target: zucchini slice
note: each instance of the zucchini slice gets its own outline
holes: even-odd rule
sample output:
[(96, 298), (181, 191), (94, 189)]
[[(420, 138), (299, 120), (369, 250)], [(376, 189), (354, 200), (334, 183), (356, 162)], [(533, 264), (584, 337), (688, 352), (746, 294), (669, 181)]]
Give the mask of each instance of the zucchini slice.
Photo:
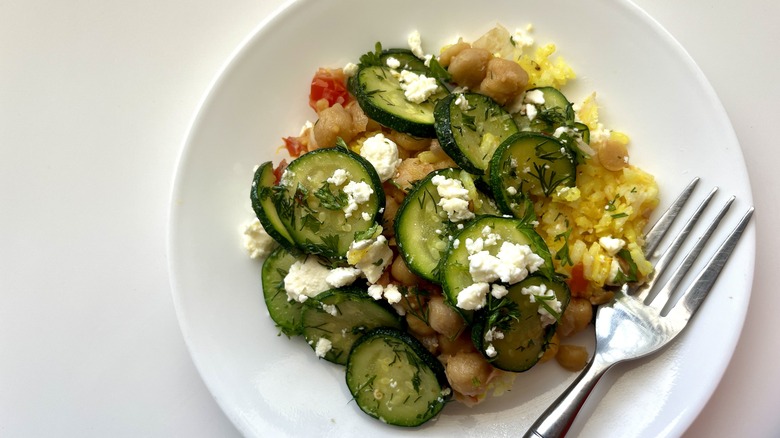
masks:
[(576, 166), (575, 159), (569, 148), (563, 145), (558, 139), (538, 133), (522, 132), (509, 137), (496, 151), (491, 161), (490, 174), (490, 184), (497, 204), (501, 210), (517, 217), (525, 217), (527, 210), (526, 197), (530, 194), (540, 196), (551, 196), (558, 187), (573, 187), (576, 182)]
[(346, 366), (346, 380), (349, 390), (360, 409), (367, 414), (389, 424), (408, 427), (418, 426), (435, 417), (441, 410), (451, 396), (452, 392), (448, 385), (443, 366), (421, 343), (407, 333), (397, 330), (385, 328), (380, 328), (367, 333), (354, 344)]
[(323, 292), (312, 299), (306, 300), (301, 316), (302, 333), (307, 342), (316, 350), (321, 339), (326, 339), (331, 345), (330, 349), (324, 354), (323, 358), (331, 362), (342, 365), (346, 364), (349, 353), (355, 341), (369, 330), (378, 327), (386, 327), (401, 328), (401, 321), (395, 311), (370, 297), (363, 289), (355, 287), (347, 287)]
[(486, 235), (493, 234), (498, 236), (494, 244), (484, 246), (483, 250), (487, 251), (494, 256), (498, 254), (501, 246), (504, 242), (528, 246), (531, 251), (542, 259), (544, 263), (535, 271), (548, 278), (554, 276), (554, 270), (551, 253), (541, 236), (523, 221), (514, 218), (491, 216), (482, 216), (468, 223), (460, 233), (456, 235), (442, 262), (440, 278), (444, 293), (445, 299), (469, 321), (473, 314), (473, 310), (465, 310), (457, 306), (459, 293), (464, 289), (476, 283), (469, 269), (470, 261), (470, 255), (466, 241), (470, 238), (473, 242), (479, 239), (486, 240)]
[[(385, 205), (385, 196), (378, 176), (373, 166), (362, 157), (342, 147), (313, 150), (300, 156), (288, 165), (274, 193), (273, 200), (280, 218), (297, 246), (307, 252), (331, 258), (344, 258), (357, 233), (362, 233), (371, 228), (381, 219), (380, 211)], [(368, 190), (372, 191), (362, 203), (352, 202), (351, 198), (359, 198), (357, 192), (366, 194)], [(335, 178), (337, 171), (341, 173), (342, 178)], [(359, 190), (353, 191), (351, 185)]]
[[(449, 93), (447, 89), (437, 81), (438, 87), (436, 92), (420, 103), (410, 102), (406, 97), (396, 70), (384, 65), (361, 65), (357, 73), (348, 83), (350, 91), (355, 97), (360, 106), (368, 117), (385, 126), (414, 136), (431, 138), (435, 137), (434, 120), (433, 114), (435, 103)], [(425, 77), (432, 77), (429, 72)]]
[(515, 116), (517, 124), (521, 129), (530, 130), (536, 132), (541, 132), (552, 135), (558, 127), (572, 125), (575, 121), (575, 113), (573, 109), (573, 105), (557, 88), (549, 87), (539, 87), (527, 90), (525, 94), (536, 91), (541, 92), (545, 103), (535, 105), (537, 109), (536, 115), (531, 119), (526, 115), (518, 113)]
[(271, 318), (286, 336), (293, 336), (301, 334), (301, 315), (303, 304), (296, 301), (291, 301), (284, 288), (284, 279), (292, 265), (301, 258), (294, 255), (285, 248), (280, 246), (270, 254), (263, 264), (261, 276), (264, 300)]
[[(499, 300), (490, 297), (492, 304), (476, 312), (472, 329), (472, 339), (476, 347), (495, 367), (506, 371), (519, 372), (526, 371), (539, 361), (557, 327), (557, 321), (569, 303), (571, 293), (565, 282), (550, 279), (537, 275), (531, 275), (524, 280), (509, 287), (507, 295)], [(548, 296), (537, 296), (531, 301), (532, 286), (541, 287), (553, 293)], [(540, 306), (546, 306), (549, 310), (548, 317), (554, 318), (555, 322), (545, 325), (540, 314)]]
[(439, 263), (446, 251), (450, 240), (457, 231), (457, 225), (448, 219), (447, 213), (438, 205), (441, 197), (431, 179), (438, 175), (459, 180), (469, 192), (470, 210), (478, 214), (496, 214), (496, 207), (488, 197), (477, 189), (471, 176), (461, 169), (448, 168), (431, 172), (415, 186), (413, 190), (408, 194), (399, 208), (394, 223), (396, 240), (400, 253), (408, 268), (417, 275), (427, 280), (438, 283)]
[(486, 173), (491, 159), (496, 148), (507, 138), (518, 131), (517, 126), (511, 115), (490, 97), (476, 93), (455, 93), (443, 98), (437, 103), (434, 113), (437, 138), (445, 152), (462, 168), (473, 174), (482, 175)]
[(403, 69), (425, 74), (429, 77), (431, 76), (429, 68), (425, 65), (424, 61), (416, 57), (410, 49), (393, 48), (391, 49), (387, 49), (382, 51), (379, 58), (382, 65), (387, 65), (387, 60), (390, 58), (394, 58), (399, 61), (400, 65), (399, 69)]
[(277, 212), (273, 197), (273, 193), (276, 182), (276, 178), (272, 162), (262, 163), (255, 171), (250, 192), (250, 198), (252, 207), (256, 215), (266, 231), (271, 237), (283, 246), (290, 249), (295, 247), (295, 242)]

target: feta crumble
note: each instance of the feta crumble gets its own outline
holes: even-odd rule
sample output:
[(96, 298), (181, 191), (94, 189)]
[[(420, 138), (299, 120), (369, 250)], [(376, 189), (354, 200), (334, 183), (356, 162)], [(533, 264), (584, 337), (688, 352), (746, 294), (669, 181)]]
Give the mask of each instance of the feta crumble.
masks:
[(365, 203), (370, 199), (370, 195), (373, 194), (373, 190), (370, 185), (364, 182), (359, 182), (351, 181), (342, 189), (347, 196), (347, 204), (344, 208), (344, 213), (347, 218), (351, 217), (353, 212), (358, 209), (359, 205)]
[(327, 182), (336, 186), (340, 186), (344, 184), (347, 180), (350, 175), (345, 169), (336, 169), (331, 177), (327, 178)]
[(525, 93), (524, 98), (524, 102), (536, 105), (542, 105), (545, 103), (544, 94), (541, 90), (535, 89), (536, 90), (531, 90)]
[(408, 35), (407, 42), (413, 54), (418, 58), (423, 59), (425, 58), (425, 54), (422, 48), (421, 43), (421, 37), (420, 32), (416, 30)]
[[(549, 289), (543, 284), (526, 287), (521, 289), (521, 293), (530, 297), (530, 302), (535, 303), (538, 301), (544, 301), (551, 310), (560, 316), (561, 312), (562, 304), (556, 297), (553, 290)], [(538, 312), (542, 321), (542, 326), (545, 327), (556, 322), (556, 316), (550, 313), (545, 306), (539, 305)]]
[(340, 288), (352, 284), (360, 275), (360, 269), (349, 267), (340, 267), (330, 270), (326, 278), (326, 282), (333, 288)]
[(459, 93), (456, 98), (454, 103), (463, 111), (465, 111), (469, 110), (469, 103), (467, 98), (464, 94), (460, 93)]
[(393, 57), (388, 57), (386, 61), (386, 65), (391, 68), (394, 69), (398, 69), (401, 65), (400, 61), (397, 59)]
[(358, 69), (358, 65), (351, 62), (348, 62), (343, 68), (343, 72), (347, 77), (351, 77), (355, 75), (357, 73)]
[(618, 252), (625, 247), (626, 243), (624, 240), (617, 238), (613, 238), (610, 236), (606, 236), (599, 239), (599, 244), (610, 256), (614, 256)]
[(438, 84), (435, 78), (431, 77), (430, 78), (423, 74), (418, 74), (408, 70), (402, 70), (400, 73), (400, 85), (404, 92), (405, 97), (409, 102), (416, 103), (421, 103), (428, 99), (433, 94), (438, 90)]
[(250, 258), (255, 259), (263, 259), (267, 257), (276, 246), (276, 242), (265, 230), (257, 218), (256, 218), (241, 227), (242, 243)]
[(352, 242), (347, 253), (348, 262), (361, 272), (371, 284), (376, 283), (388, 265), (392, 262), (393, 253), (384, 235), (379, 235), (374, 239), (370, 239)]
[(461, 181), (456, 179), (446, 177), (442, 175), (436, 175), (430, 181), (436, 186), (438, 195), (441, 197), (437, 205), (443, 208), (447, 214), (450, 221), (454, 222), (458, 222), (470, 219), (474, 217), (474, 213), (468, 209), (470, 200), (468, 192), (464, 187)]
[(315, 353), (317, 357), (322, 358), (332, 349), (332, 342), (324, 337), (323, 338), (319, 338), (316, 344), (315, 349)]
[(380, 300), (383, 298), (390, 304), (397, 304), (403, 299), (403, 295), (397, 285), (392, 283), (385, 286), (374, 284), (370, 285), (368, 289), (368, 295), (375, 300)]
[(477, 282), (461, 290), (458, 295), (457, 300), (457, 307), (466, 310), (476, 310), (485, 306), (487, 301), (486, 298), (490, 285), (485, 282)]
[(383, 133), (379, 133), (365, 140), (361, 147), (360, 154), (363, 157), (373, 165), (377, 172), (381, 181), (385, 182), (394, 176), (398, 167), (402, 161), (399, 157), (398, 147), (395, 142), (385, 137)]
[(308, 257), (304, 260), (293, 263), (284, 279), (284, 287), (288, 296), (291, 301), (303, 302), (312, 297), (331, 288), (327, 281), (327, 278), (330, 272), (328, 268), (320, 264), (315, 257)]

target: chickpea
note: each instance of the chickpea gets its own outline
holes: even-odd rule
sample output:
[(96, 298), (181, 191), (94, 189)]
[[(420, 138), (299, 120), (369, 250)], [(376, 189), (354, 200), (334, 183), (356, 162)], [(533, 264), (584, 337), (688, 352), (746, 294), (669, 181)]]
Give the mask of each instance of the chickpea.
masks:
[(436, 332), (424, 321), (417, 316), (411, 313), (407, 313), (405, 317), (409, 330), (418, 337), (429, 336), (436, 337)]
[(446, 68), (450, 65), (452, 58), (456, 56), (461, 52), (466, 49), (471, 48), (471, 44), (461, 41), (460, 41), (445, 49), (440, 55), (438, 59), (439, 64)]
[(400, 186), (403, 190), (407, 190), (411, 187), (412, 183), (425, 177), (429, 173), (435, 169), (432, 164), (424, 163), (418, 158), (411, 158), (402, 161), (397, 170), (397, 176), (394, 178), (394, 182)]
[(353, 138), (359, 134), (365, 132), (369, 123), (369, 119), (364, 112), (360, 106), (356, 101), (351, 101), (345, 108), (350, 115), (352, 119), (351, 130), (351, 134)]
[(559, 346), (558, 351), (555, 357), (558, 363), (567, 370), (574, 371), (578, 371), (584, 368), (588, 360), (588, 352), (584, 347), (580, 346), (563, 344)]
[(401, 149), (411, 152), (418, 152), (430, 148), (431, 143), (431, 139), (425, 138), (420, 138), (409, 135), (408, 134), (396, 131), (392, 131), (386, 136), (390, 139)]
[(398, 281), (402, 284), (406, 286), (412, 286), (418, 284), (418, 277), (409, 270), (402, 257), (399, 254), (394, 260), (391, 266), (391, 275)]
[(493, 57), (488, 61), (486, 74), (479, 87), (480, 92), (492, 98), (501, 105), (513, 100), (523, 92), (528, 83), (528, 74), (515, 62), (501, 58), (497, 58)]
[(340, 137), (346, 142), (350, 141), (354, 136), (352, 130), (353, 116), (339, 103), (325, 109), (319, 114), (319, 118), (313, 129), (314, 138), (316, 145), (312, 145), (311, 149), (330, 147), (334, 146), (337, 138)]
[(454, 81), (461, 85), (475, 90), (486, 76), (488, 62), (492, 55), (490, 52), (484, 49), (466, 48), (453, 57), (449, 65), (448, 70)]
[(604, 168), (611, 171), (618, 171), (628, 166), (628, 153), (626, 144), (618, 141), (608, 140), (598, 149), (598, 159)]
[(428, 307), (428, 320), (431, 327), (437, 332), (451, 339), (456, 337), (465, 327), (465, 323), (464, 318), (448, 305), (444, 301), (443, 297), (439, 296), (435, 296), (430, 299)]
[(593, 310), (591, 302), (587, 299), (573, 297), (564, 311), (557, 329), (557, 334), (563, 337), (571, 336), (585, 329), (591, 321), (593, 316)]
[(471, 340), (467, 332), (463, 331), (459, 336), (452, 338), (442, 335), (438, 336), (439, 343), (442, 354), (452, 356), (462, 353), (469, 352), (475, 352), (475, 349)]
[(453, 356), (448, 359), (445, 367), (445, 372), (452, 389), (463, 395), (477, 395), (485, 392), (488, 383), (493, 369), (480, 353), (474, 352), (469, 353), (460, 353)]

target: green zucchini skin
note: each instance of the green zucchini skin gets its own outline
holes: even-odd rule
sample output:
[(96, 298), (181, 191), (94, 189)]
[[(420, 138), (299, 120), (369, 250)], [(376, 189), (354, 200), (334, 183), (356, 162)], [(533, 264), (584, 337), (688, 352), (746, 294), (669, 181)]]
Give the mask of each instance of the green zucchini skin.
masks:
[(444, 151), (462, 168), (475, 175), (482, 175), (486, 173), (495, 149), (507, 138), (519, 130), (512, 116), (490, 97), (476, 93), (453, 93), (437, 102), (434, 112), (436, 135)]
[(527, 217), (527, 198), (529, 193), (535, 193), (550, 197), (558, 187), (573, 187), (576, 183), (576, 167), (575, 158), (568, 148), (557, 139), (540, 133), (520, 132), (509, 137), (498, 147), (491, 161), (489, 180), (496, 202), (501, 210), (518, 218)]
[(399, 48), (390, 48), (382, 51), (379, 59), (385, 66), (388, 59), (392, 57), (400, 62), (400, 69), (408, 70), (425, 74), (430, 77), (431, 73), (429, 68), (425, 65), (424, 61), (416, 57), (411, 50)]
[(331, 342), (332, 346), (323, 358), (328, 361), (341, 365), (345, 365), (353, 345), (362, 335), (373, 328), (382, 327), (390, 327), (398, 329), (402, 327), (401, 319), (392, 308), (368, 296), (364, 288), (356, 287), (346, 287), (326, 291), (304, 302), (301, 317), (302, 335), (314, 350), (320, 339), (324, 338)]
[[(273, 198), (280, 218), (298, 248), (306, 252), (320, 255), (334, 259), (343, 259), (355, 237), (356, 233), (365, 232), (381, 219), (381, 211), (385, 206), (385, 195), (379, 178), (373, 166), (361, 156), (343, 147), (337, 147), (314, 150), (302, 155), (290, 163), (282, 176)], [(346, 170), (350, 175), (349, 180), (366, 183), (373, 192), (366, 203), (362, 204), (348, 219), (341, 208), (346, 196), (343, 190), (343, 185), (337, 186), (327, 181), (339, 169)], [(322, 194), (328, 194), (332, 201), (331, 207), (326, 207)], [(364, 212), (368, 215), (368, 221), (361, 216)]]
[(254, 174), (250, 192), (250, 199), (252, 207), (258, 219), (261, 223), (268, 234), (281, 245), (288, 249), (292, 249), (296, 246), (292, 237), (281, 219), (274, 203), (274, 188), (276, 183), (276, 179), (272, 162), (269, 161), (262, 164), (257, 168)]
[[(522, 293), (522, 289), (531, 286), (544, 285), (554, 292), (556, 299), (561, 302), (561, 314), (569, 304), (571, 294), (565, 282), (538, 275), (531, 275), (522, 281), (511, 286), (507, 295), (501, 299), (504, 305), (499, 305), (498, 300), (490, 297), (495, 302), (490, 306), (476, 311), (472, 328), (472, 341), (477, 348), (492, 365), (505, 371), (520, 372), (528, 370), (537, 363), (546, 349), (557, 326), (557, 322), (544, 327), (539, 316), (540, 303), (531, 301), (529, 296)], [(491, 330), (500, 332), (502, 337), (499, 339), (493, 335), (489, 341), (485, 337)], [(488, 355), (486, 351), (489, 345), (495, 349), (495, 356)], [(510, 308), (517, 312), (517, 318), (509, 316)], [(503, 317), (503, 321), (499, 326), (495, 323)]]
[(437, 92), (421, 103), (416, 103), (408, 101), (405, 96), (399, 80), (393, 73), (393, 69), (383, 65), (361, 65), (356, 74), (348, 83), (349, 90), (356, 99), (358, 103), (368, 117), (385, 126), (413, 136), (431, 138), (436, 137), (433, 112), (436, 101), (445, 96), (450, 92), (440, 83)]
[(432, 419), (440, 412), (452, 395), (442, 364), (415, 338), (403, 331), (387, 328), (378, 328), (367, 333), (355, 343), (350, 353), (346, 367), (346, 382), (355, 402), (363, 412), (388, 424), (406, 427), (418, 426)]
[(304, 305), (296, 301), (290, 301), (284, 287), (284, 279), (292, 265), (297, 261), (302, 259), (289, 251), (284, 247), (280, 246), (269, 255), (263, 264), (261, 275), (264, 300), (269, 313), (272, 319), (284, 334), (291, 336), (300, 335), (302, 331), (301, 320), (301, 313)]
[(394, 223), (396, 240), (401, 255), (408, 268), (417, 275), (431, 282), (439, 283), (439, 275), (440, 261), (446, 252), (451, 238), (457, 231), (457, 224), (450, 221), (442, 209), (437, 205), (441, 198), (432, 180), (437, 175), (459, 180), (470, 193), (471, 203), (475, 214), (498, 214), (497, 208), (489, 197), (478, 190), (472, 177), (463, 170), (455, 168), (435, 170), (419, 181), (406, 197), (397, 211)]

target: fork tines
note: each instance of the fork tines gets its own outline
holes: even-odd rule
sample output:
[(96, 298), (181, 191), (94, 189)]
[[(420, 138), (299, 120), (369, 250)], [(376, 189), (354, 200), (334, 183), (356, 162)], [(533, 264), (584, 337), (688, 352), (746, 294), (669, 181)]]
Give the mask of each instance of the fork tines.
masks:
[[(718, 188), (713, 188), (698, 205), (688, 220), (662, 253), (658, 254), (657, 249), (681, 211), (691, 196), (700, 179), (698, 177), (693, 179), (668, 209), (653, 226), (646, 236), (645, 250), (648, 258), (654, 264), (655, 270), (648, 282), (628, 291), (632, 295), (658, 309), (663, 314), (674, 304), (670, 298), (678, 288), (699, 256), (708, 241), (735, 200), (734, 195), (728, 199), (694, 245), (683, 258), (671, 274), (667, 272), (688, 237), (717, 192)], [(750, 220), (754, 209), (750, 207), (743, 217), (681, 296), (681, 306), (676, 306), (673, 312), (676, 316), (687, 320), (699, 306), (711, 288)], [(662, 287), (656, 288), (656, 283), (663, 277), (668, 279)]]

